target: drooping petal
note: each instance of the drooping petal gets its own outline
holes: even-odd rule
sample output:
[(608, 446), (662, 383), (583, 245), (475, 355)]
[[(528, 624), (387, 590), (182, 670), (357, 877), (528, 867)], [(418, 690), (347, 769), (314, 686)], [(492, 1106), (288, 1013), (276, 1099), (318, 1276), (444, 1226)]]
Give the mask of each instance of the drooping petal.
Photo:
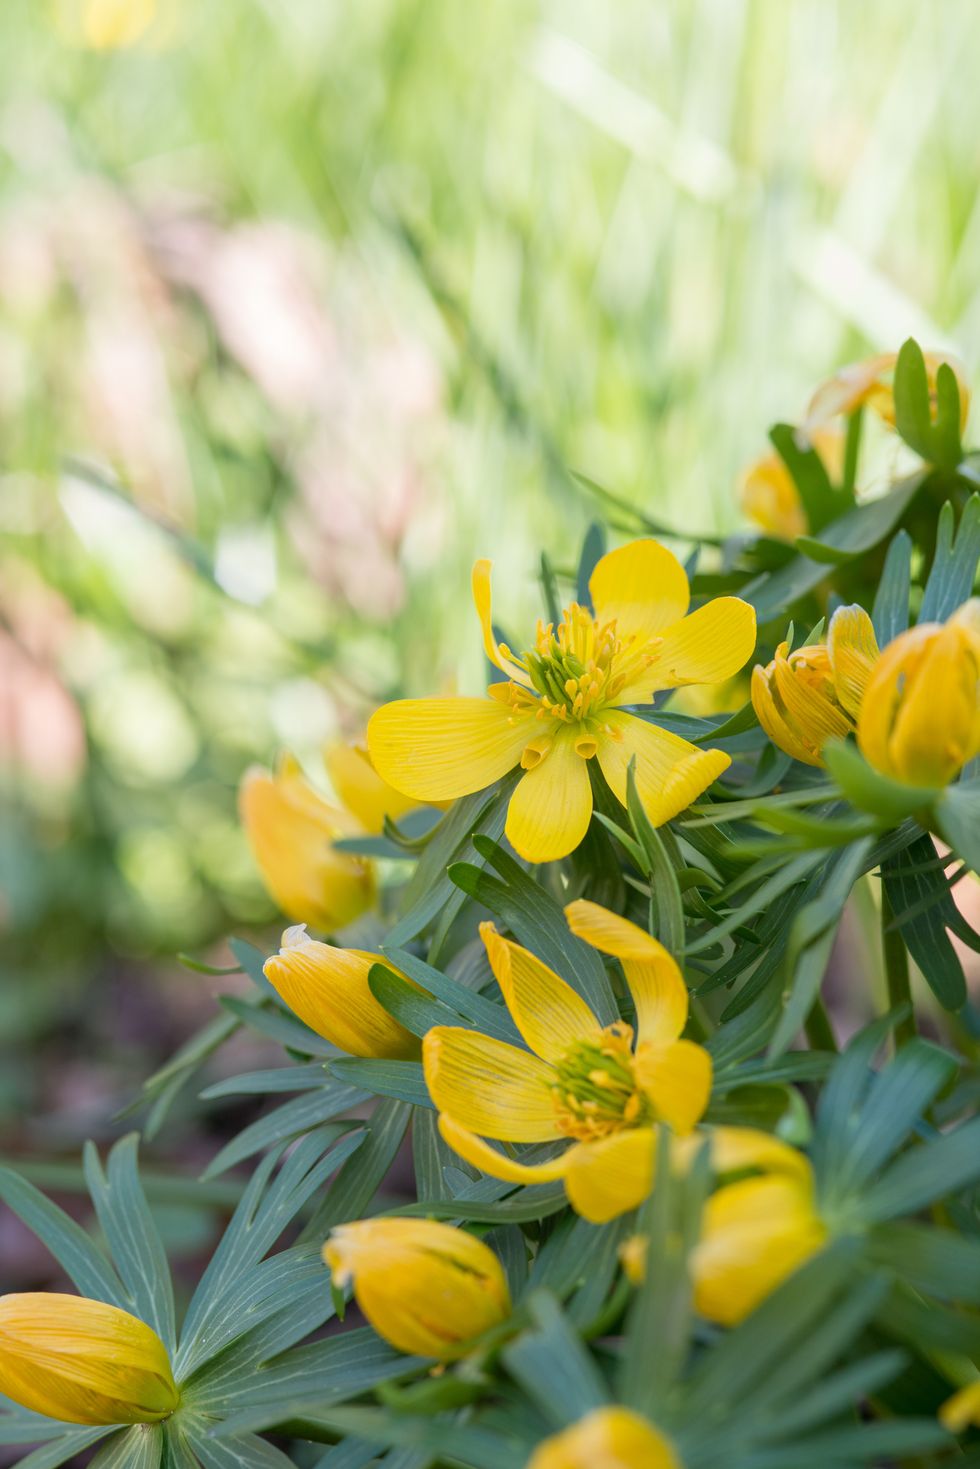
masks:
[(837, 696), (844, 708), (853, 719), (857, 719), (868, 683), (880, 653), (872, 621), (865, 609), (856, 604), (838, 608), (832, 616), (828, 630), (827, 645)]
[(372, 763), (384, 781), (418, 801), (449, 801), (482, 789), (500, 779), (518, 764), (524, 748), (539, 727), (531, 715), (518, 714), (496, 699), (455, 697), (396, 701), (381, 707), (372, 717), (368, 726), (368, 742)]
[(357, 744), (338, 741), (329, 746), (324, 753), (324, 760), (332, 784), (345, 809), (352, 814), (366, 831), (373, 834), (381, 834), (386, 817), (396, 821), (415, 806), (413, 798), (404, 795), (385, 782), (374, 769), (367, 748)]
[(598, 950), (620, 959), (636, 1007), (638, 1042), (664, 1043), (676, 1040), (683, 1031), (688, 1015), (688, 991), (676, 961), (660, 942), (628, 920), (589, 900), (579, 899), (565, 907), (565, 915), (572, 932)]
[(608, 553), (599, 560), (590, 579), (590, 593), (597, 620), (602, 624), (615, 619), (619, 637), (637, 636), (649, 639), (675, 624), (686, 613), (690, 598), (688, 578), (677, 557), (655, 539), (639, 539)]
[(688, 1040), (680, 1039), (662, 1045), (646, 1043), (638, 1047), (634, 1064), (637, 1082), (650, 1099), (659, 1118), (682, 1136), (690, 1133), (703, 1116), (710, 1098), (713, 1068), (710, 1054), (704, 1047)]
[[(643, 686), (658, 689), (668, 689), (690, 684), (710, 684), (724, 681), (740, 671), (751, 656), (756, 643), (756, 612), (750, 604), (737, 597), (716, 597), (665, 631), (653, 663), (642, 681)], [(636, 695), (628, 686), (618, 698), (624, 704), (635, 701)]]
[(535, 1184), (553, 1182), (563, 1178), (567, 1168), (569, 1154), (567, 1150), (558, 1157), (541, 1163), (529, 1164), (508, 1157), (493, 1148), (483, 1139), (444, 1113), (440, 1113), (438, 1123), (440, 1134), (447, 1145), (466, 1161), (490, 1176), (509, 1182), (521, 1184)]
[(484, 922), (479, 927), (491, 967), (519, 1031), (530, 1048), (545, 1061), (556, 1063), (575, 1041), (591, 1037), (599, 1028), (599, 1024), (586, 1002), (561, 978), (532, 953), (498, 934), (492, 922)]
[(385, 962), (380, 955), (366, 951), (340, 948), (310, 939), (303, 924), (284, 931), (281, 950), (266, 961), (263, 973), (287, 1005), (311, 1030), (353, 1056), (402, 1059), (418, 1057), (419, 1040), (389, 1015), (370, 990), (368, 978), (373, 965)]
[(567, 1152), (566, 1191), (574, 1210), (592, 1223), (601, 1224), (640, 1205), (648, 1195), (653, 1184), (655, 1155), (655, 1134), (652, 1128), (643, 1127), (618, 1132), (600, 1140), (574, 1144)]
[(423, 1063), (427, 1087), (436, 1107), (473, 1132), (503, 1141), (546, 1141), (560, 1136), (550, 1090), (556, 1077), (549, 1064), (515, 1046), (461, 1027), (437, 1026), (429, 1030), (423, 1041)]
[(604, 720), (614, 733), (600, 737), (598, 756), (603, 773), (613, 793), (625, 806), (627, 795), (627, 774), (630, 760), (636, 756), (636, 777), (638, 793), (652, 824), (658, 827), (689, 806), (731, 763), (731, 757), (719, 750), (700, 750), (678, 735), (619, 710), (610, 710)]
[(562, 729), (557, 733), (543, 758), (524, 773), (510, 799), (505, 833), (516, 851), (529, 862), (542, 863), (560, 859), (575, 849), (585, 836), (592, 813), (592, 792), (586, 761), (575, 749), (575, 731)]
[(485, 652), (489, 661), (513, 680), (527, 687), (531, 687), (531, 681), (525, 669), (516, 662), (507, 649), (497, 642), (493, 632), (492, 615), (492, 595), (491, 582), (492, 562), (488, 559), (479, 559), (474, 564), (471, 581), (473, 598), (480, 621)]
[(683, 1469), (668, 1439), (637, 1413), (619, 1406), (596, 1408), (570, 1427), (550, 1437), (540, 1444), (528, 1462), (527, 1469)]
[(736, 1324), (824, 1244), (828, 1232), (814, 1211), (811, 1192), (796, 1179), (782, 1175), (745, 1179), (726, 1186), (708, 1199), (702, 1218), (702, 1237), (692, 1254), (691, 1263), (696, 1309), (708, 1319), (727, 1326)]

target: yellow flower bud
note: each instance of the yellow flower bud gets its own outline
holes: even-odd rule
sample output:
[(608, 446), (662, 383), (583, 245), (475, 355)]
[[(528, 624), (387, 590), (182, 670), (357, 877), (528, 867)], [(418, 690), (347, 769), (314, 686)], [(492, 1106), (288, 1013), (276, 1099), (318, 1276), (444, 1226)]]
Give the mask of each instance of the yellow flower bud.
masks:
[(142, 1321), (115, 1306), (67, 1294), (31, 1293), (0, 1296), (0, 1392), (27, 1409), (61, 1421), (89, 1425), (152, 1423), (170, 1416), (180, 1401), (166, 1350), (156, 1333)]
[(668, 1440), (645, 1419), (631, 1410), (620, 1407), (604, 1407), (591, 1412), (574, 1425), (542, 1442), (528, 1462), (527, 1469), (681, 1469), (681, 1463)]
[(941, 1423), (950, 1433), (959, 1434), (972, 1426), (980, 1426), (980, 1378), (955, 1393), (941, 1405), (938, 1415)]
[(884, 775), (913, 786), (940, 788), (952, 781), (964, 765), (980, 751), (980, 599), (973, 599), (958, 610), (945, 625), (924, 623), (900, 635), (884, 650), (869, 683), (858, 726), (858, 743), (867, 761)]
[(483, 1242), (462, 1230), (431, 1221), (403, 1218), (369, 1219), (336, 1227), (322, 1251), (338, 1288), (352, 1281), (358, 1305), (374, 1329), (400, 1352), (449, 1360), (464, 1354), (469, 1342), (508, 1318), (511, 1308), (509, 1290), (498, 1258)]
[(266, 977), (292, 1011), (314, 1031), (347, 1053), (360, 1057), (415, 1058), (420, 1054), (420, 1040), (394, 1020), (372, 994), (368, 981), (372, 965), (385, 962), (381, 955), (365, 951), (340, 948), (310, 939), (303, 924), (284, 930), (280, 952), (270, 957), (263, 966)]
[(240, 809), (246, 832), (267, 890), (283, 911), (292, 918), (331, 932), (354, 920), (373, 902), (375, 890), (373, 870), (365, 860), (335, 851), (332, 844), (337, 838), (358, 834), (360, 826), (343, 812), (332, 807), (308, 784), (295, 760), (285, 756), (274, 775), (256, 768), (246, 773), (239, 794)]
[(345, 810), (357, 820), (366, 833), (382, 834), (386, 817), (395, 821), (418, 806), (417, 802), (397, 791), (377, 774), (366, 746), (356, 743), (338, 742), (328, 746), (323, 757), (333, 787)]
[(808, 645), (788, 654), (786, 642), (779, 645), (772, 663), (752, 670), (752, 702), (757, 718), (767, 734), (779, 748), (806, 764), (821, 766), (823, 747), (829, 739), (846, 737), (852, 730), (879, 652), (870, 618), (862, 608), (853, 606), (838, 609), (831, 621), (827, 643)]
[[(739, 501), (746, 517), (772, 538), (792, 541), (809, 530), (808, 520), (797, 488), (783, 460), (775, 451), (759, 458), (744, 471), (739, 482)], [(816, 450), (832, 480), (840, 478), (843, 460), (843, 436), (838, 430), (820, 429), (807, 436), (812, 447)]]

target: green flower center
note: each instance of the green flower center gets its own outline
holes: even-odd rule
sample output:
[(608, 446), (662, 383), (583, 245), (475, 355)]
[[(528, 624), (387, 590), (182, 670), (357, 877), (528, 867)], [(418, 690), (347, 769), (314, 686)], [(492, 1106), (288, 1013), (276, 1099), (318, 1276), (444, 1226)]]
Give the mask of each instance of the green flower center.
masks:
[(634, 1071), (632, 1046), (633, 1032), (629, 1025), (619, 1022), (604, 1029), (595, 1040), (574, 1042), (556, 1065), (556, 1080), (552, 1090), (557, 1122), (565, 1135), (582, 1140), (600, 1138), (623, 1129), (644, 1125), (652, 1120), (652, 1108), (646, 1095), (638, 1088)]

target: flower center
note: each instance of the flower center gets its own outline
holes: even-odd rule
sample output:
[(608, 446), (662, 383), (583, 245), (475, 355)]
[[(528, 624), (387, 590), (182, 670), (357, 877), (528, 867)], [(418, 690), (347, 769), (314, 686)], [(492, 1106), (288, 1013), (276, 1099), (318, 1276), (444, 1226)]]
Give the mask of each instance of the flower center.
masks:
[[(511, 681), (496, 697), (505, 698), (518, 711), (535, 705), (538, 717), (589, 726), (606, 707), (615, 706), (622, 691), (655, 662), (661, 638), (619, 637), (615, 620), (600, 624), (585, 607), (572, 602), (558, 626), (538, 622), (535, 647), (519, 659), (502, 646), (500, 650), (525, 670), (532, 686), (529, 690)], [(595, 748), (579, 750), (587, 759)]]
[(556, 1081), (552, 1088), (557, 1124), (566, 1136), (582, 1140), (600, 1138), (623, 1129), (641, 1125), (652, 1120), (652, 1108), (646, 1095), (638, 1088), (634, 1072), (632, 1044), (633, 1030), (628, 1024), (618, 1022), (602, 1030), (594, 1040), (573, 1042), (556, 1066)]

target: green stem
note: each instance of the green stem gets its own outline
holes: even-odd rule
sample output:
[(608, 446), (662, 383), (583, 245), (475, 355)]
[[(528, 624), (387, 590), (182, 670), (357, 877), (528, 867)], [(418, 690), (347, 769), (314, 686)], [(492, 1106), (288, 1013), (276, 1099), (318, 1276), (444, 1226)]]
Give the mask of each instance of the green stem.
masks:
[(895, 1025), (894, 1036), (896, 1051), (916, 1035), (916, 1026), (910, 984), (908, 953), (902, 935), (897, 927), (893, 927), (894, 914), (883, 884), (881, 896), (881, 928), (882, 956), (886, 982), (889, 1007), (907, 1006), (909, 1012)]
[(815, 1050), (837, 1052), (838, 1046), (828, 1013), (822, 997), (818, 995), (813, 1004), (805, 1023), (805, 1031), (810, 1047)]

